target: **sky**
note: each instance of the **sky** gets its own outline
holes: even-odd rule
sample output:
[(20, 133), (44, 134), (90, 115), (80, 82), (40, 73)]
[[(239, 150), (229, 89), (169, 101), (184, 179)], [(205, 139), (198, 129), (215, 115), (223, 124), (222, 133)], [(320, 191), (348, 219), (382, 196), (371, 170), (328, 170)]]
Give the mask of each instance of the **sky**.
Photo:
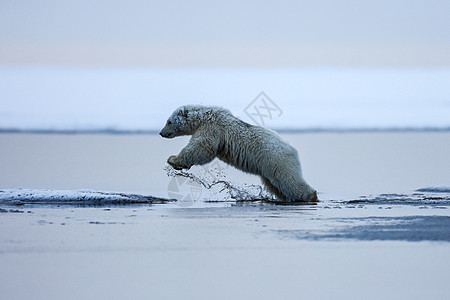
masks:
[(240, 0), (218, 1), (195, 0), (191, 1), (107, 0), (44, 0), (36, 1), (14, 0), (1, 0), (0, 5), (0, 65), (139, 66), (154, 67), (275, 67), (334, 66), (450, 66), (450, 0), (326, 0), (304, 1), (286, 0), (244, 1)]

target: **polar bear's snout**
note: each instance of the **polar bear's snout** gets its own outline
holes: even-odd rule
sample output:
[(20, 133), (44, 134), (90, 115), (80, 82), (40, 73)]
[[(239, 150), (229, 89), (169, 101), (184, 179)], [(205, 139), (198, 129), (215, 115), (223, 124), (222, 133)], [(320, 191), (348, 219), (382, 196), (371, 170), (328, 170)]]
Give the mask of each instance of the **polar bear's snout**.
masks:
[(164, 127), (160, 132), (159, 134), (164, 138), (173, 138), (173, 136), (172, 132), (171, 132)]
[(159, 134), (164, 138), (173, 138), (174, 136), (174, 130), (172, 122), (169, 120), (168, 120), (164, 127), (161, 130)]

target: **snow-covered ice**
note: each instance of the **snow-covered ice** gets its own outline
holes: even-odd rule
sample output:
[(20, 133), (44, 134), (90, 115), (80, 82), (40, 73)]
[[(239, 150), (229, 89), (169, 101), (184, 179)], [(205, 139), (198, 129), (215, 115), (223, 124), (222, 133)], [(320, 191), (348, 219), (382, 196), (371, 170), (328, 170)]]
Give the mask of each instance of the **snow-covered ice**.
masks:
[(123, 204), (148, 204), (169, 202), (169, 199), (164, 199), (151, 196), (147, 196), (135, 194), (86, 190), (64, 190), (42, 189), (0, 189), (0, 204), (7, 205), (40, 204), (56, 204), (61, 205), (66, 204), (74, 205), (78, 204), (83, 205), (100, 205)]
[[(315, 129), (450, 129), (450, 68), (361, 69), (337, 68), (273, 69), (169, 69), (44, 67), (2, 67), (0, 69), (0, 129), (39, 130), (78, 130), (159, 131), (174, 108), (186, 104), (222, 105), (229, 109), (237, 116), (251, 123), (260, 120), (268, 127), (276, 129), (310, 130)], [(267, 107), (256, 97), (263, 91), (273, 103), (266, 99)], [(260, 115), (252, 120), (257, 108)], [(276, 113), (266, 108), (277, 109)]]

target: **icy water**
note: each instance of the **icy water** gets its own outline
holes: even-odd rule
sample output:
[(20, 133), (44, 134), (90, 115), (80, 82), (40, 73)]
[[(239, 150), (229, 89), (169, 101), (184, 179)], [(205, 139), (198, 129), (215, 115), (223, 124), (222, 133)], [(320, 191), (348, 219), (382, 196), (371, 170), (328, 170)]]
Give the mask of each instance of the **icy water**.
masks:
[[(26, 187), (42, 199), (52, 193), (41, 189), (70, 190), (77, 196), (90, 193), (86, 189), (120, 192), (120, 196), (127, 198), (127, 192), (179, 199), (175, 203), (117, 205), (106, 203), (83, 205), (1, 203), (0, 208), (0, 280), (4, 299), (276, 299), (449, 299), (450, 289), (447, 280), (450, 274), (450, 190), (444, 186), (450, 186), (450, 133), (419, 133), (283, 134), (299, 150), (305, 177), (320, 192), (318, 205), (279, 205), (258, 201), (234, 201), (224, 184), (213, 185), (209, 190), (194, 183), (188, 183), (183, 176), (170, 177), (164, 169), (166, 157), (179, 151), (188, 139), (165, 140), (153, 135), (0, 135), (0, 194)], [(222, 181), (255, 195), (259, 194), (257, 178), (240, 173), (219, 163), (214, 163), (206, 168), (195, 168), (189, 173), (207, 183)], [(437, 189), (415, 190), (429, 186), (443, 186)]]
[(296, 299), (305, 297), (311, 299), (447, 299), (450, 294), (448, 279), (450, 267), (450, 217), (448, 205), (404, 205), (350, 204), (325, 202), (314, 206), (284, 206), (256, 203), (224, 204), (215, 203), (205, 204), (201, 207), (181, 207), (174, 203), (153, 205), (92, 207), (42, 206), (4, 207), (7, 212), (0, 213), (0, 254), (2, 293), (8, 299), (184, 299), (188, 298), (203, 299)]
[[(76, 190), (84, 189), (136, 193), (166, 197), (170, 191), (169, 184), (171, 179), (164, 168), (167, 157), (180, 151), (188, 142), (189, 137), (182, 137), (169, 140), (156, 135), (104, 135), (98, 134), (84, 135), (32, 134), (0, 134), (0, 188), (16, 189), (21, 188)], [(281, 134), (298, 150), (305, 179), (322, 194), (329, 194), (336, 200), (344, 197), (374, 196), (384, 193), (408, 194), (419, 188), (438, 185), (450, 186), (450, 132), (383, 132), (379, 133), (325, 133)], [(224, 164), (214, 161), (206, 170), (214, 176), (224, 174), (227, 181), (234, 183), (260, 184), (260, 180), (256, 177), (236, 171)], [(192, 171), (200, 175), (205, 169), (195, 166)]]

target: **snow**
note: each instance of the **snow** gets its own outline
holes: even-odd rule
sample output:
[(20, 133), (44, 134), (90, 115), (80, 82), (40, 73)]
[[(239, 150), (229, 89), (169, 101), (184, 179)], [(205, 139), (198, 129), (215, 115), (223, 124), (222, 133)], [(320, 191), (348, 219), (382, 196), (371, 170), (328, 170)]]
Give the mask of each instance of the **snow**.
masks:
[(40, 204), (82, 204), (91, 205), (120, 204), (153, 203), (161, 203), (170, 201), (171, 200), (156, 198), (151, 196), (147, 196), (132, 194), (86, 190), (63, 190), (41, 189), (5, 189), (0, 191), (0, 204), (10, 204), (15, 205), (35, 203)]
[[(67, 67), (2, 67), (0, 69), (0, 129), (37, 130), (78, 130), (159, 131), (172, 111), (177, 107), (186, 104), (221, 105), (231, 110), (234, 114), (248, 122), (278, 129), (308, 130), (315, 129), (424, 129), (450, 129), (450, 68), (396, 69), (382, 68), (362, 69), (340, 68), (268, 69), (166, 69)], [(272, 102), (267, 102), (272, 111), (266, 109), (260, 99), (255, 99), (263, 91)], [(251, 115), (259, 109), (260, 115)]]

